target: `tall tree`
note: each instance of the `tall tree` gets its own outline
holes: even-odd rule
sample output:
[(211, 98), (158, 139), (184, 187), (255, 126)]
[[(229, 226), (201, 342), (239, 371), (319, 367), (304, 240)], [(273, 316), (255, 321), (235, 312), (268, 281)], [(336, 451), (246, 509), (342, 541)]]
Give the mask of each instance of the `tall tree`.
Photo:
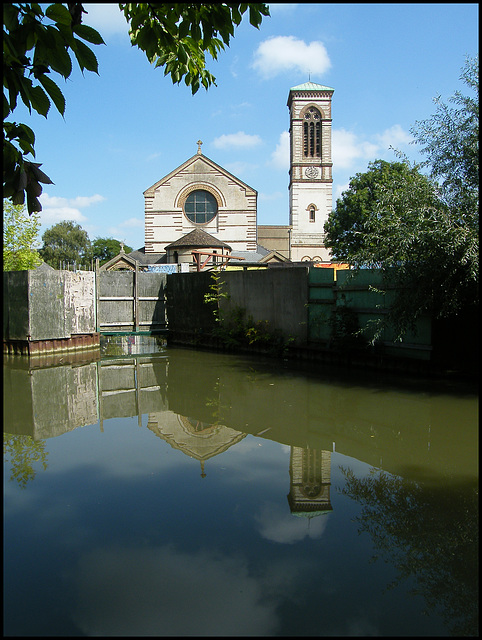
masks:
[(52, 267), (57, 269), (61, 268), (63, 262), (67, 262), (71, 263), (76, 262), (79, 266), (88, 262), (91, 258), (91, 243), (87, 233), (81, 226), (71, 221), (63, 221), (53, 226), (45, 231), (42, 237), (43, 245), (39, 252), (44, 261)]
[(360, 172), (350, 179), (349, 186), (337, 200), (335, 209), (331, 211), (324, 226), (325, 235), (325, 245), (330, 248), (335, 259), (341, 261), (350, 261), (354, 264), (355, 258), (359, 261), (361, 254), (367, 256), (376, 256), (376, 244), (373, 248), (370, 243), (371, 238), (367, 236), (364, 225), (373, 213), (383, 189), (397, 188), (412, 177), (414, 171), (405, 162), (390, 162), (379, 159), (369, 163), (366, 172)]
[(421, 151), (427, 157), (421, 166), (429, 169), (431, 175), (440, 186), (441, 196), (450, 208), (459, 211), (460, 217), (472, 225), (474, 216), (478, 219), (479, 189), (479, 103), (478, 99), (479, 71), (478, 57), (466, 59), (460, 78), (474, 95), (465, 95), (458, 91), (447, 101), (455, 106), (443, 102), (440, 95), (433, 100), (437, 107), (435, 114), (425, 120), (417, 121), (411, 131), (416, 143), (422, 147)]
[[(437, 99), (437, 113), (431, 118), (416, 125), (412, 132), (427, 158), (422, 166), (411, 165), (407, 159), (402, 159), (403, 167), (394, 172), (378, 172), (373, 165), (369, 167), (370, 176), (357, 177), (342, 197), (326, 224), (327, 240), (337, 258), (348, 261), (356, 268), (379, 267), (384, 275), (384, 293), (391, 287), (396, 287), (391, 310), (379, 324), (378, 336), (385, 323), (396, 329), (399, 339), (409, 329), (413, 329), (415, 319), (427, 311), (437, 318), (457, 315), (465, 308), (478, 306), (479, 235), (478, 229), (478, 94), (467, 96), (457, 93), (451, 100), (458, 108), (450, 108)], [(472, 90), (478, 88), (478, 62), (467, 61), (462, 77)], [(431, 175), (422, 175), (419, 169), (428, 167)]]
[[(74, 56), (82, 72), (86, 70), (98, 73), (98, 64), (95, 54), (86, 43), (96, 45), (105, 44), (100, 34), (92, 28), (82, 23), (82, 14), (86, 12), (81, 3), (55, 3), (47, 6), (34, 3), (3, 3), (4, 129), (3, 162), (4, 197), (11, 198), (14, 204), (22, 204), (26, 201), (29, 214), (43, 209), (38, 198), (42, 192), (42, 184), (52, 184), (51, 179), (39, 169), (41, 164), (31, 161), (28, 156), (35, 158), (35, 133), (27, 125), (6, 120), (15, 110), (19, 97), (31, 113), (32, 109), (46, 118), (52, 102), (63, 116), (65, 111), (65, 99), (58, 85), (50, 76), (53, 72), (66, 79), (71, 75)], [(207, 90), (216, 80), (206, 67), (206, 53), (216, 60), (219, 52), (228, 46), (235, 29), (241, 22), (245, 12), (249, 11), (249, 23), (258, 29), (264, 16), (269, 16), (268, 5), (259, 3), (252, 4), (224, 3), (200, 4), (180, 3), (176, 4), (139, 3), (118, 5), (127, 20), (132, 44), (145, 52), (149, 62), (164, 69), (164, 75), (170, 75), (174, 84), (183, 81), (196, 93), (202, 85)]]
[(40, 228), (40, 222), (39, 215), (34, 213), (30, 216), (26, 213), (24, 205), (14, 205), (7, 199), (3, 199), (3, 271), (24, 270), (33, 269), (41, 263), (41, 259), (38, 252), (33, 248), (37, 240), (38, 233)]
[[(94, 259), (98, 258), (101, 265), (115, 257), (120, 253), (121, 245), (120, 241), (110, 238), (96, 238), (92, 243), (91, 247), (92, 253), (92, 258)], [(130, 253), (133, 249), (129, 245), (124, 245), (124, 249), (125, 253)]]

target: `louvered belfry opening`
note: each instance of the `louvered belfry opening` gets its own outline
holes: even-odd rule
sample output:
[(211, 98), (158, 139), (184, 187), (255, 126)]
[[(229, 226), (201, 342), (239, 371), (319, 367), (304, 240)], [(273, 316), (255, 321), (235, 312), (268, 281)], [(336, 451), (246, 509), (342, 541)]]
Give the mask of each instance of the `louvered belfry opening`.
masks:
[(321, 157), (321, 113), (314, 107), (310, 107), (304, 115), (304, 126), (303, 131), (304, 153), (304, 157)]

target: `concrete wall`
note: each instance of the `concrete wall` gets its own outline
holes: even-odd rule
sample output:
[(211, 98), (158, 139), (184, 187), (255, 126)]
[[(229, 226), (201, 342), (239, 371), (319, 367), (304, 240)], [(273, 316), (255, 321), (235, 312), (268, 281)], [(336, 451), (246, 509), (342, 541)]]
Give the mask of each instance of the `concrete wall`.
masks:
[(95, 333), (99, 330), (154, 330), (165, 329), (166, 323), (164, 293), (166, 278), (164, 273), (125, 272), (119, 271), (98, 273), (98, 303), (96, 307), (96, 273), (89, 271), (75, 272), (54, 270), (50, 271), (30, 270), (4, 272), (3, 327), (3, 341), (39, 342), (49, 340), (67, 340), (75, 336)]
[[(220, 307), (223, 313), (228, 315), (230, 311), (240, 308), (244, 309), (247, 317), (252, 316), (254, 322), (267, 321), (271, 329), (277, 330), (287, 337), (293, 337), (296, 343), (306, 343), (307, 331), (307, 268), (301, 267), (291, 269), (285, 268), (250, 271), (235, 271), (223, 272), (220, 281), (221, 290)], [(211, 272), (186, 274), (173, 274), (168, 276), (167, 285), (167, 311), (170, 335), (193, 334), (199, 336), (210, 333), (216, 325), (213, 304), (205, 304), (204, 295), (211, 293), (210, 287), (213, 283)]]
[(174, 333), (178, 336), (186, 334), (199, 336), (210, 333), (216, 325), (213, 311), (215, 307), (211, 304), (205, 304), (204, 295), (210, 292), (209, 287), (212, 283), (212, 277), (210, 272), (193, 273), (185, 273), (171, 274), (167, 277), (166, 292), (166, 304), (169, 333)]
[(4, 340), (29, 340), (33, 341), (68, 338), (75, 335), (95, 332), (94, 272), (45, 271), (29, 270), (23, 271), (4, 272)]
[(305, 343), (307, 338), (307, 311), (306, 306), (308, 294), (308, 283), (307, 278), (308, 268), (287, 268), (269, 269), (262, 271), (243, 271), (227, 272), (222, 274), (223, 290), (228, 294), (229, 298), (221, 298), (221, 310), (226, 311), (239, 307), (246, 309), (246, 316), (252, 316), (254, 321), (267, 321), (270, 327), (280, 331), (285, 337), (293, 337), (296, 343)]

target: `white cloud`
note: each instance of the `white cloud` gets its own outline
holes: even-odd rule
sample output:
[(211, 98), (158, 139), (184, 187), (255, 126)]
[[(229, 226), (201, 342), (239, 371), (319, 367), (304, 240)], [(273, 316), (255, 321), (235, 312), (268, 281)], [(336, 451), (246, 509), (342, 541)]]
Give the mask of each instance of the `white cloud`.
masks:
[(240, 148), (252, 148), (262, 143), (261, 138), (257, 135), (253, 135), (247, 134), (242, 131), (232, 134), (224, 134), (215, 139), (213, 143), (214, 147), (219, 149), (223, 149), (235, 147)]
[(273, 16), (273, 14), (284, 14), (293, 13), (296, 9), (298, 7), (298, 3), (269, 3), (270, 16)]
[(160, 152), (157, 152), (153, 153), (148, 156), (147, 155), (146, 161), (150, 162), (151, 161), (155, 160), (160, 157), (161, 157), (162, 153)]
[(84, 9), (87, 11), (87, 15), (83, 15), (83, 22), (89, 26), (97, 30), (104, 39), (108, 36), (115, 35), (128, 35), (128, 25), (126, 20), (117, 3), (106, 3), (92, 4), (88, 3), (83, 5)]
[(240, 177), (245, 176), (249, 177), (251, 175), (257, 170), (258, 166), (254, 164), (246, 162), (238, 161), (237, 162), (227, 163), (223, 166), (235, 176)]
[(293, 70), (307, 74), (309, 72), (317, 74), (323, 74), (332, 66), (325, 47), (321, 41), (314, 41), (308, 44), (292, 36), (276, 36), (268, 39), (260, 44), (254, 55), (253, 67), (263, 77), (273, 77), (283, 72)]
[(411, 143), (413, 139), (411, 135), (402, 129), (402, 128), (399, 124), (395, 124), (390, 128), (384, 131), (383, 133), (376, 136), (382, 151), (385, 151), (392, 147), (396, 149), (400, 146), (407, 145)]
[(65, 220), (79, 223), (88, 220), (81, 210), (93, 204), (104, 201), (106, 198), (98, 194), (91, 196), (78, 196), (74, 198), (52, 197), (44, 192), (39, 198), (42, 205), (42, 210), (40, 214), (41, 225), (52, 225)]
[(261, 509), (259, 514), (255, 515), (255, 519), (258, 525), (260, 535), (264, 538), (282, 544), (292, 544), (300, 541), (306, 538), (316, 539), (321, 537), (325, 529), (329, 517), (329, 513), (311, 518), (309, 523), (307, 518), (295, 516), (283, 509), (277, 504), (270, 504), (266, 503)]
[(400, 125), (396, 124), (379, 134), (375, 134), (371, 140), (362, 138), (354, 132), (343, 129), (333, 130), (332, 139), (332, 154), (334, 167), (342, 169), (348, 169), (353, 168), (357, 161), (361, 160), (366, 161), (372, 161), (385, 154), (392, 147), (396, 149), (409, 144), (412, 139), (410, 135), (402, 129)]
[(98, 194), (91, 196), (78, 196), (74, 198), (54, 197), (49, 196), (45, 191), (39, 198), (42, 204), (42, 206), (54, 208), (59, 207), (65, 207), (69, 206), (73, 207), (84, 208), (96, 203), (104, 201), (106, 198)]
[(95, 204), (99, 202), (105, 201), (107, 199), (105, 197), (98, 194), (89, 197), (79, 196), (73, 199), (70, 199), (69, 202), (72, 206), (75, 206), (81, 208), (85, 208), (91, 205), (91, 204)]
[(349, 182), (347, 182), (347, 183), (335, 186), (333, 197), (335, 203), (337, 199), (341, 197), (342, 193), (347, 190), (348, 190), (349, 186)]
[(73, 221), (77, 223), (84, 222), (87, 218), (77, 209), (69, 207), (57, 207), (55, 208), (43, 208), (40, 214), (41, 224), (44, 225), (52, 225), (62, 221)]
[(140, 227), (144, 228), (144, 220), (142, 220), (138, 218), (130, 218), (120, 223), (119, 224), (120, 227), (135, 228)]
[(333, 130), (332, 139), (332, 157), (334, 167), (344, 169), (351, 168), (357, 160), (362, 159), (371, 160), (375, 159), (376, 154), (378, 150), (378, 145), (361, 139), (353, 132), (342, 129), (337, 130)]
[[(277, 603), (276, 597), (280, 582), (278, 578), (273, 586), (251, 572), (246, 560), (204, 550), (194, 553), (185, 553), (170, 546), (134, 548), (111, 547), (107, 549), (94, 549), (80, 558), (76, 578), (78, 594), (74, 619), (85, 635), (92, 636), (219, 636), (275, 636), (278, 628)], [(285, 584), (289, 577), (285, 574)]]
[(288, 131), (283, 131), (280, 135), (279, 141), (274, 151), (271, 155), (271, 163), (276, 167), (282, 169), (288, 170), (290, 161), (290, 137)]

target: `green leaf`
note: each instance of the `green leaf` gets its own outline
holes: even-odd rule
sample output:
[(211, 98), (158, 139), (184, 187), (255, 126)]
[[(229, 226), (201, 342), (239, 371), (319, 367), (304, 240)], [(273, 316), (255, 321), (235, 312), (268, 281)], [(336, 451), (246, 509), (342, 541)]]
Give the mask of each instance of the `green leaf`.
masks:
[(36, 112), (46, 117), (48, 112), (50, 108), (50, 101), (47, 95), (44, 91), (40, 86), (35, 86), (30, 89), (30, 95), (31, 105)]
[(7, 30), (7, 31), (11, 32), (18, 28), (19, 24), (18, 19), (19, 9), (11, 3), (4, 3), (2, 9), (3, 7), (3, 20), (4, 26)]
[(49, 34), (53, 38), (52, 42), (54, 43), (48, 54), (48, 58), (45, 62), (55, 71), (62, 75), (64, 78), (68, 78), (72, 71), (72, 64), (70, 56), (68, 52), (65, 48), (64, 40), (58, 30), (53, 27), (47, 27)]
[(29, 153), (35, 156), (35, 152), (34, 148), (35, 138), (34, 132), (27, 126), (23, 124), (19, 124), (6, 122), (4, 124), (4, 133), (6, 138), (10, 140), (18, 140), (18, 144), (22, 150), (23, 154), (27, 154)]
[(70, 25), (72, 21), (72, 17), (68, 9), (61, 4), (57, 3), (48, 6), (45, 13), (46, 16), (55, 22), (66, 25)]
[(43, 165), (40, 163), (33, 163), (29, 162), (29, 167), (33, 175), (37, 181), (47, 184), (54, 184), (48, 176), (38, 168)]
[(74, 53), (77, 59), (79, 65), (82, 71), (85, 69), (98, 73), (98, 64), (97, 59), (95, 55), (91, 49), (81, 41), (76, 39), (76, 48), (74, 49)]
[(101, 36), (96, 30), (91, 27), (87, 25), (80, 24), (73, 27), (73, 31), (76, 35), (89, 42), (96, 45), (105, 44), (104, 40)]
[(55, 82), (54, 82), (46, 75), (42, 75), (37, 78), (54, 103), (57, 109), (61, 115), (64, 115), (65, 109), (65, 99), (61, 91)]
[(188, 20), (184, 19), (180, 24), (179, 27), (179, 37), (182, 39), (186, 37), (189, 33), (190, 28), (190, 24)]

